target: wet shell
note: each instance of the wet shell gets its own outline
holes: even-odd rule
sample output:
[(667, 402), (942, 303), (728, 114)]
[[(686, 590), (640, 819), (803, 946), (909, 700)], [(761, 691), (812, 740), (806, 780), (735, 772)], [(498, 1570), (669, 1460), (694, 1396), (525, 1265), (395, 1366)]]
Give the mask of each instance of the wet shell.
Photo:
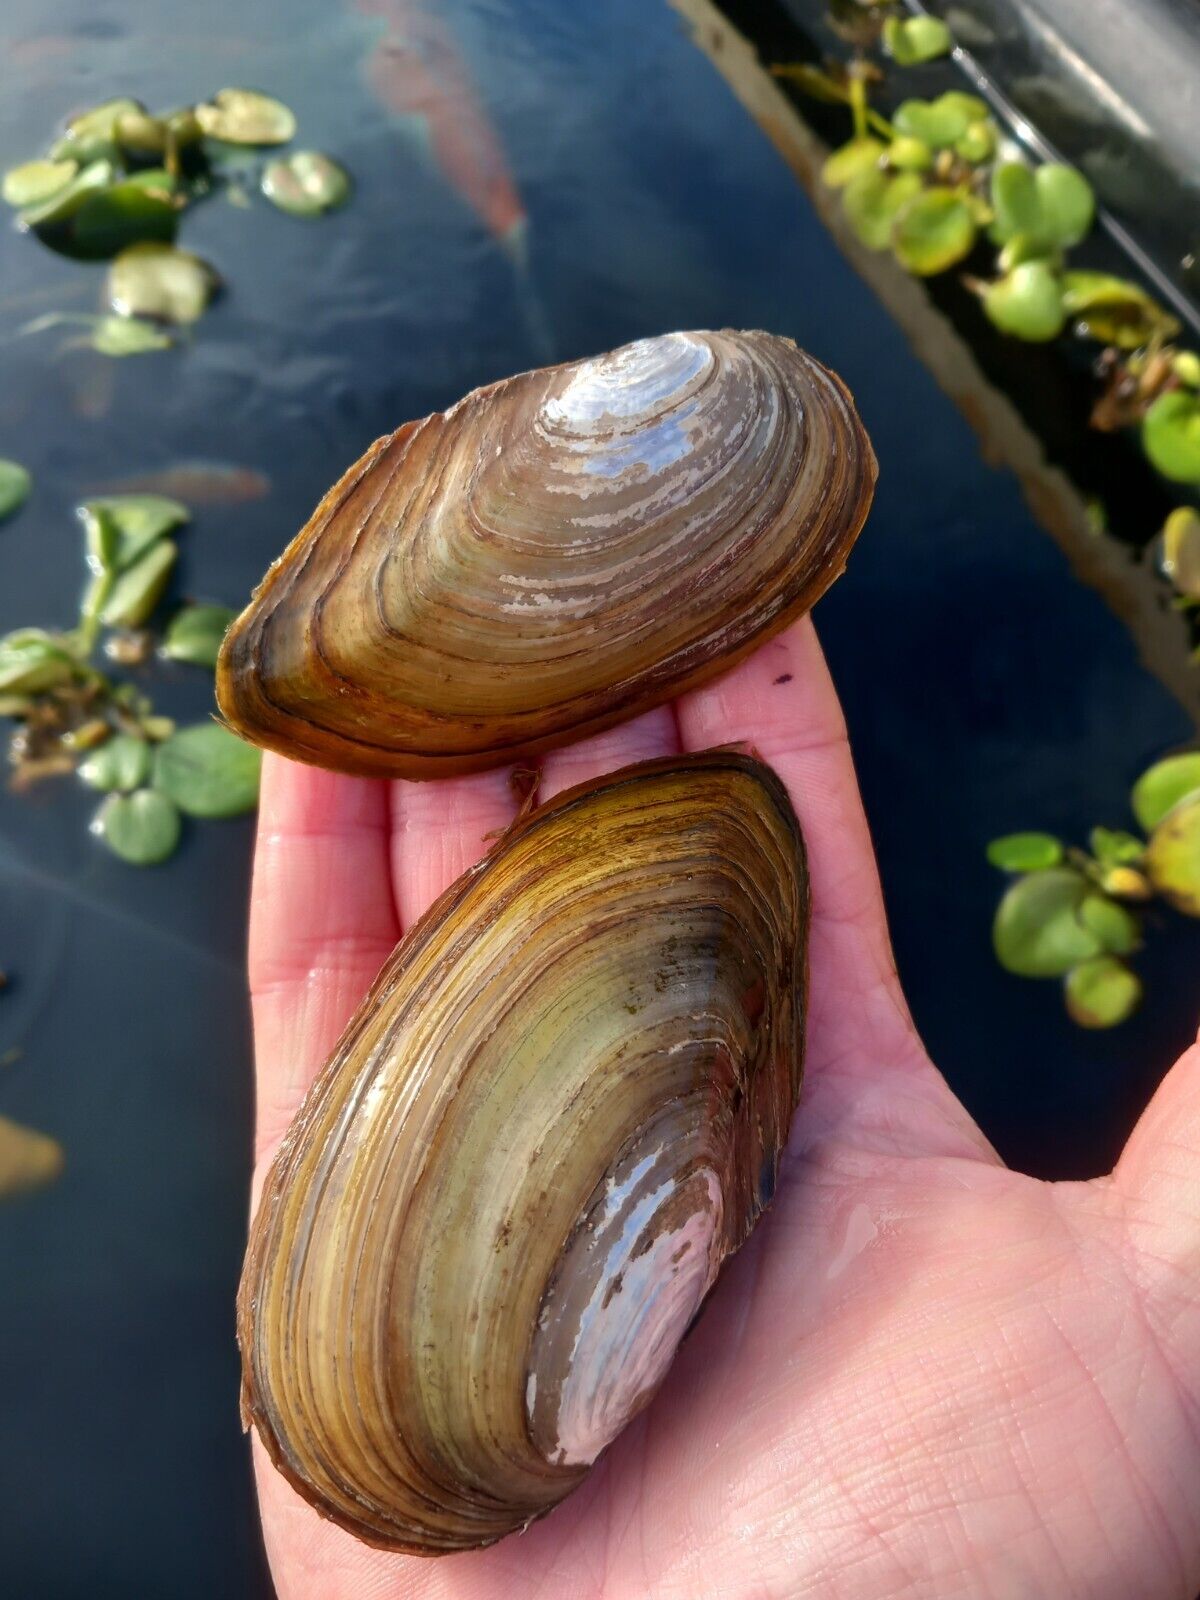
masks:
[(808, 890), (799, 828), (780, 781), (755, 758), (725, 751), (643, 764), (567, 792), (514, 826), (480, 865), (457, 881), (399, 945), (303, 1105), (267, 1180), (252, 1233), (239, 1303), (244, 1409), (282, 1473), (323, 1513), (373, 1544), (427, 1555), (484, 1545), (542, 1515), (580, 1483), (591, 1462), (652, 1395), (727, 1255), (743, 1242), (770, 1197), (801, 1080)]
[(408, 425), (378, 442), (345, 474), (271, 571), (226, 639), (218, 669), (218, 698), (225, 718), (244, 737), (295, 758), (363, 775), (429, 778), (525, 759), (634, 715), (724, 668), (807, 609), (839, 574), (868, 510), (876, 474), (870, 446), (842, 382), (789, 341), (763, 332), (668, 333), (587, 361), (531, 372), (472, 393), (451, 410)]

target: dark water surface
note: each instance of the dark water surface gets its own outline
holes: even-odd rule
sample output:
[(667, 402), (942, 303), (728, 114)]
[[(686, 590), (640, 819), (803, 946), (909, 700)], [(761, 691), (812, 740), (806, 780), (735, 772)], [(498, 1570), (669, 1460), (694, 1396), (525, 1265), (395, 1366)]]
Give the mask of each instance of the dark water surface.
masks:
[[(1148, 1011), (1112, 1036), (1085, 1036), (1066, 1024), (1056, 987), (1009, 979), (993, 965), (987, 927), (1000, 883), (981, 853), (992, 834), (1042, 825), (1082, 840), (1091, 822), (1127, 825), (1126, 791), (1146, 760), (1189, 734), (1186, 717), (1139, 665), (1124, 632), (1096, 596), (1078, 586), (1008, 478), (983, 466), (971, 434), (826, 238), (789, 174), (664, 6), (626, 0), (569, 9), (556, 0), (453, 0), (436, 8), (476, 85), (529, 213), (525, 272), (429, 159), (417, 129), (369, 97), (361, 65), (386, 24), (324, 0), (167, 6), (139, 0), (8, 0), (1, 21), (0, 160), (6, 166), (38, 152), (59, 113), (123, 92), (160, 107), (242, 81), (276, 92), (299, 112), (301, 143), (333, 152), (354, 171), (358, 193), (345, 213), (312, 225), (217, 198), (185, 218), (180, 242), (215, 261), (231, 287), (184, 350), (121, 362), (60, 350), (60, 335), (12, 336), (39, 311), (93, 309), (102, 269), (73, 265), (0, 228), (0, 451), (34, 470), (34, 499), (0, 534), (0, 628), (71, 621), (82, 579), (81, 537), (70, 508), (97, 482), (201, 457), (268, 472), (270, 496), (235, 507), (200, 508), (182, 540), (178, 593), (237, 603), (333, 479), (378, 434), (507, 372), (678, 326), (755, 325), (791, 335), (841, 372), (855, 392), (882, 462), (878, 504), (846, 577), (820, 609), (820, 628), (844, 699), (885, 883), (900, 967), (920, 1026), (937, 1060), (1007, 1158), (1046, 1176), (1100, 1171), (1194, 1023), (1198, 932), (1163, 915), (1145, 959)], [(254, 1596), (265, 1590), (237, 1412), (232, 1303), (243, 1238), (251, 1098), (242, 960), (250, 823), (200, 825), (169, 867), (140, 873), (105, 855), (84, 830), (94, 800), (69, 779), (22, 798), (0, 793), (0, 963), (15, 979), (0, 1001), (0, 1046), (23, 1054), (0, 1072), (0, 1111), (56, 1134), (69, 1161), (58, 1187), (0, 1212), (0, 1588), (21, 1597)], [(195, 718), (209, 702), (203, 673), (157, 668), (151, 676), (162, 710)]]

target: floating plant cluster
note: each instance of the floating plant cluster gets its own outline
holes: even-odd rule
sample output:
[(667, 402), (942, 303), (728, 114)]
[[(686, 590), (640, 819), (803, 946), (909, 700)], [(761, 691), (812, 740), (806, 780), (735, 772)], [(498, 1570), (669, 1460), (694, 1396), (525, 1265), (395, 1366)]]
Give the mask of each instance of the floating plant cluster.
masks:
[(988, 858), (995, 867), (1016, 876), (998, 906), (993, 927), (993, 943), (999, 963), (1017, 976), (1062, 978), (1068, 1014), (1083, 1027), (1107, 1028), (1126, 1020), (1142, 998), (1142, 984), (1125, 959), (1142, 946), (1142, 923), (1136, 907), (1158, 897), (1189, 917), (1200, 917), (1200, 750), (1171, 756), (1152, 765), (1138, 780), (1131, 793), (1131, 808), (1146, 837), (1098, 826), (1091, 831), (1088, 851), (1066, 846), (1050, 833), (1023, 832), (996, 839), (988, 847)]
[(93, 830), (115, 854), (134, 865), (154, 865), (171, 855), (179, 842), (184, 817), (225, 818), (252, 809), (257, 799), (260, 753), (213, 720), (182, 728), (161, 714), (133, 677), (114, 678), (112, 668), (136, 669), (154, 655), (211, 670), (234, 612), (214, 604), (187, 604), (175, 610), (160, 629), (154, 625), (179, 552), (173, 534), (190, 520), (186, 506), (160, 495), (116, 495), (91, 500), (80, 506), (90, 575), (75, 627), (61, 631), (22, 627), (0, 638), (0, 714), (18, 724), (8, 746), (14, 786), (21, 789), (45, 777), (76, 771), (82, 783), (106, 796), (95, 816)]
[(251, 89), (222, 89), (208, 102), (154, 115), (133, 98), (114, 98), (73, 118), (43, 157), (8, 170), (0, 187), (4, 200), (15, 209), (19, 226), (52, 249), (79, 260), (111, 260), (105, 287), (106, 311), (98, 314), (53, 313), (35, 320), (26, 331), (77, 324), (84, 340), (103, 355), (126, 356), (170, 348), (182, 330), (199, 320), (221, 285), (210, 264), (175, 244), (181, 218), (192, 205), (222, 188), (233, 202), (246, 205), (248, 170), (269, 202), (292, 215), (317, 216), (342, 204), (351, 192), (349, 175), (331, 156), (302, 149), (265, 159), (260, 171), (246, 168), (245, 147), (267, 150), (288, 144), (296, 133), (296, 118), (282, 102)]
[(891, 0), (840, 0), (830, 17), (833, 27), (853, 48), (849, 61), (774, 66), (773, 72), (813, 98), (846, 105), (852, 115), (852, 138), (829, 156), (822, 176), (840, 194), (845, 215), (856, 236), (871, 250), (889, 250), (904, 269), (919, 276), (935, 275), (965, 263), (985, 240), (995, 253), (989, 276), (964, 275), (992, 324), (1006, 335), (1032, 342), (1049, 342), (1069, 330), (1105, 346), (1096, 366), (1103, 385), (1090, 420), (1102, 432), (1137, 426), (1147, 456), (1157, 471), (1172, 482), (1200, 486), (1200, 354), (1174, 345), (1180, 322), (1136, 283), (1113, 275), (1070, 267), (1068, 253), (1089, 235), (1096, 211), (1091, 187), (1077, 170), (1054, 162), (1031, 167), (1018, 147), (1004, 138), (982, 98), (954, 90), (932, 99), (905, 98), (888, 119), (869, 103), (870, 88), (883, 80), (880, 53), (902, 68), (922, 63), (949, 52), (954, 42), (945, 23), (930, 17), (897, 18)]

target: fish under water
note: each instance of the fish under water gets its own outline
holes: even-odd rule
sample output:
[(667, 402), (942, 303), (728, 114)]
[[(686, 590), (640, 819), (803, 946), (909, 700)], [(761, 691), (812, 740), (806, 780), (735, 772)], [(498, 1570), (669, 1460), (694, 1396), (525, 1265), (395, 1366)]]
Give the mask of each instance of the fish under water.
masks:
[(382, 20), (386, 26), (363, 64), (364, 77), (374, 98), (478, 217), (509, 258), (517, 276), (518, 293), (529, 334), (540, 357), (550, 359), (552, 345), (545, 313), (528, 278), (528, 216), (498, 133), (478, 95), (466, 66), (445, 26), (416, 0), (353, 0), (359, 12)]
[(255, 469), (233, 463), (186, 461), (163, 469), (130, 476), (97, 485), (89, 492), (99, 495), (156, 494), (176, 499), (193, 506), (229, 506), (260, 499), (267, 495), (271, 487), (271, 479)]

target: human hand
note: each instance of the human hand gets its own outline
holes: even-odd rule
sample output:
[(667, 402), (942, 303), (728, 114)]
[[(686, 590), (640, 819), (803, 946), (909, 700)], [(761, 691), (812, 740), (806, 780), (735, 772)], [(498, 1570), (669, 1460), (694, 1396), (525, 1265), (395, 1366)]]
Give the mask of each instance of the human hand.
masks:
[[(799, 1595), (827, 1600), (1192, 1600), (1200, 1588), (1200, 1048), (1190, 1049), (1168, 1074), (1111, 1175), (1086, 1183), (1045, 1184), (1006, 1170), (929, 1060), (913, 1028), (894, 972), (874, 862), (839, 709), (810, 622), (800, 622), (720, 680), (623, 726), (544, 758), (540, 796), (641, 758), (738, 741), (754, 746), (787, 784), (807, 840), (814, 903), (806, 1080), (772, 1210), (723, 1275), (654, 1402), (617, 1440), (578, 1491), (528, 1532), (484, 1551), (430, 1561), (376, 1552), (318, 1517), (254, 1447), (265, 1537), (280, 1600), (776, 1600)], [(269, 757), (264, 766), (250, 946), (258, 1079), (257, 1186), (303, 1094), (397, 937), (515, 814), (506, 771), (419, 785), (348, 779)]]

